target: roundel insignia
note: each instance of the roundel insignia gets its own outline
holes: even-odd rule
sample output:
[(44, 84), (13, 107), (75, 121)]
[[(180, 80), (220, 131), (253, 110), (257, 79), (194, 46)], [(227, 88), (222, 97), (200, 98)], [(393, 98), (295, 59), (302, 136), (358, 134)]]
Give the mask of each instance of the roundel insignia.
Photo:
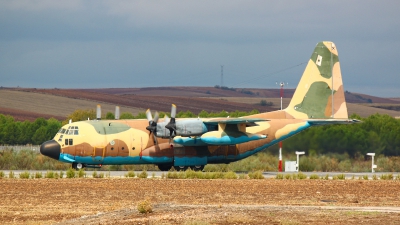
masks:
[(113, 139), (111, 142), (110, 140), (110, 145), (113, 145), (111, 146), (115, 145), (115, 141)]

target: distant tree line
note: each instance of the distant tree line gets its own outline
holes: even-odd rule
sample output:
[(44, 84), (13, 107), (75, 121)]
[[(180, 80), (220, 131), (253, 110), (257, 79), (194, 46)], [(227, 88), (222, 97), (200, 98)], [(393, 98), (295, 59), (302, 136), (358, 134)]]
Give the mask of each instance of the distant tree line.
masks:
[[(354, 114), (351, 118), (362, 120), (362, 123), (350, 125), (334, 125), (313, 127), (284, 141), (284, 152), (305, 151), (307, 155), (321, 155), (334, 153), (341, 154), (347, 154), (351, 157), (365, 156), (366, 153), (371, 152), (388, 156), (400, 156), (400, 120), (386, 115), (375, 114), (363, 119)], [(40, 144), (47, 140), (51, 140), (63, 124), (67, 124), (69, 120), (76, 121), (80, 121), (90, 119), (95, 119), (95, 114), (94, 110), (76, 110), (62, 122), (52, 118), (47, 120), (38, 117), (34, 122), (26, 121), (15, 121), (13, 117), (0, 114), (0, 144), (11, 145)], [(198, 117), (202, 118), (213, 117), (239, 117), (259, 113), (258, 109), (250, 112), (239, 112), (241, 111), (230, 112), (222, 111), (218, 113), (202, 111), (197, 115), (189, 111), (182, 111), (177, 114), (177, 118), (191, 118)], [(129, 113), (122, 113), (120, 119), (146, 119), (145, 113), (139, 113), (136, 117)], [(114, 114), (109, 112), (104, 119), (114, 119)], [(166, 114), (170, 117), (169, 113), (159, 112), (161, 120)], [(269, 149), (269, 151), (275, 151), (277, 147)]]
[(313, 127), (284, 141), (283, 143), (285, 151), (306, 151), (306, 154), (311, 155), (319, 155), (331, 153), (347, 154), (352, 157), (365, 156), (368, 152), (375, 153), (377, 155), (382, 154), (386, 156), (400, 156), (400, 120), (387, 115), (374, 114), (366, 118), (361, 118), (354, 113), (351, 118), (362, 120), (362, 123), (350, 125), (337, 125)]
[(61, 122), (53, 118), (47, 120), (43, 118), (37, 118), (34, 122), (26, 121), (23, 122), (19, 121), (15, 121), (13, 117), (11, 116), (0, 114), (0, 144), (5, 145), (18, 145), (33, 144), (37, 145), (43, 143), (44, 141), (52, 139), (57, 132), (61, 126)]

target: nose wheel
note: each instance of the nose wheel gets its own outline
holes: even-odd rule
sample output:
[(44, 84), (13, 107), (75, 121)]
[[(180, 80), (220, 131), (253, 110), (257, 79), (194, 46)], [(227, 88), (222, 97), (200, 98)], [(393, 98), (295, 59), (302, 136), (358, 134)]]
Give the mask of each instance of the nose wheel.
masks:
[(79, 170), (85, 167), (82, 163), (72, 163), (72, 168), (76, 170)]

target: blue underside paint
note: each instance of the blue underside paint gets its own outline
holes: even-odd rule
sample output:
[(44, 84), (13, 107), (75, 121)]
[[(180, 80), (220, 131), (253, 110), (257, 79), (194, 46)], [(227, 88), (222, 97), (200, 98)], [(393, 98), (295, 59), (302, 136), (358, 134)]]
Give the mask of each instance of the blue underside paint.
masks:
[[(59, 161), (68, 163), (75, 162), (92, 165), (97, 165), (101, 164), (108, 165), (131, 164), (157, 164), (174, 163), (174, 157), (160, 157), (142, 156), (144, 157), (137, 156), (119, 157), (121, 156), (113, 157), (92, 157), (88, 156), (84, 157), (78, 156), (73, 156), (69, 154), (60, 153)], [(227, 163), (237, 161), (245, 158), (280, 142), (310, 127), (309, 123), (304, 124), (306, 125), (300, 127), (296, 130), (285, 135), (278, 139), (274, 140), (269, 143), (246, 152), (241, 154), (236, 155), (232, 155), (224, 156), (226, 155), (203, 157), (175, 157), (175, 161), (178, 160), (177, 164), (184, 166), (191, 165), (191, 166), (198, 165), (204, 165), (207, 163)]]
[(205, 143), (212, 145), (233, 145), (247, 142), (251, 141), (258, 140), (265, 138), (265, 136), (261, 136), (255, 135), (249, 137), (245, 135), (236, 138), (231, 136), (215, 137), (201, 137), (201, 140)]

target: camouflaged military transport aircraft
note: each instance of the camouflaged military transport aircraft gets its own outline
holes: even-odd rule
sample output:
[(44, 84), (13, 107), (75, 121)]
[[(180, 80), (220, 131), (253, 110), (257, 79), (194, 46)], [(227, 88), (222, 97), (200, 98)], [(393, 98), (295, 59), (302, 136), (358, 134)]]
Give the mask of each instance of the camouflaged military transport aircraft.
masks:
[(292, 99), (289, 105), (286, 109), (237, 118), (207, 118), (175, 119), (176, 107), (172, 106), (171, 117), (158, 121), (158, 112), (153, 119), (150, 110), (146, 111), (147, 119), (121, 120), (97, 120), (73, 122), (62, 127), (52, 140), (43, 143), (40, 148), (42, 154), (62, 162), (71, 163), (73, 168), (78, 169), (85, 167), (101, 167), (101, 165), (130, 164), (156, 164), (161, 171), (167, 171), (173, 167), (178, 170), (183, 170), (190, 167), (194, 170), (202, 170), (206, 164), (229, 163), (243, 159), (275, 144), (312, 126), (332, 124), (349, 124), (357, 122), (348, 118), (337, 48), (333, 42), (320, 42), (314, 49)]

